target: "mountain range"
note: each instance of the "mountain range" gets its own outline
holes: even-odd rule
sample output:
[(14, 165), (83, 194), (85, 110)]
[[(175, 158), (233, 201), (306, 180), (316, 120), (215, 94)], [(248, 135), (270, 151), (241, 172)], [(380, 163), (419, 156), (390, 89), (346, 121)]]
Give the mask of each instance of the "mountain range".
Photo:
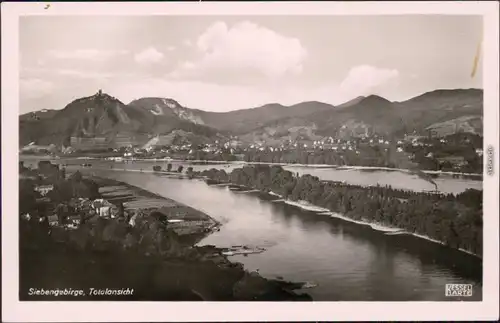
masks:
[(421, 134), (426, 134), (430, 131), (439, 136), (462, 131), (482, 134), (483, 91), (479, 89), (456, 89), (452, 90), (435, 90), (402, 102), (392, 102), (379, 96), (373, 95), (357, 98), (337, 106), (315, 101), (304, 102), (289, 106), (274, 103), (254, 108), (224, 112), (212, 112), (186, 108), (172, 98), (141, 98), (126, 104), (114, 97), (99, 91), (97, 94), (75, 100), (61, 110), (42, 110), (21, 115), (19, 119), (20, 125), (20, 146), (34, 142), (39, 145), (55, 144), (68, 146), (84, 141), (103, 146), (113, 147), (131, 144), (138, 145), (161, 141), (174, 135), (189, 136), (200, 141), (212, 141), (217, 138), (227, 138), (234, 136), (245, 142), (265, 141), (270, 143), (299, 138), (314, 140), (325, 136), (350, 137), (376, 133), (380, 135), (398, 136), (415, 131)]

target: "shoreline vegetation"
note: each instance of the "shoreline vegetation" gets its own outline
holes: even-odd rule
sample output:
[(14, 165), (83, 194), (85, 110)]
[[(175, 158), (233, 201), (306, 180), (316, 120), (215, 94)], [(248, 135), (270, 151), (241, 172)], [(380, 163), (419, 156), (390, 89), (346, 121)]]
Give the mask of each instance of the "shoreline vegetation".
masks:
[[(75, 300), (200, 301), (312, 301), (310, 295), (296, 291), (309, 287), (311, 283), (289, 282), (277, 279), (266, 279), (257, 272), (247, 272), (240, 263), (229, 261), (228, 256), (239, 254), (260, 253), (262, 249), (239, 246), (224, 249), (209, 245), (203, 246), (194, 245), (203, 237), (218, 229), (219, 223), (204, 213), (167, 198), (119, 181), (91, 176), (83, 176), (77, 171), (66, 178), (66, 173), (53, 165), (49, 168), (54, 176), (51, 180), (45, 177), (44, 182), (52, 181), (54, 188), (46, 195), (44, 205), (37, 202), (40, 198), (33, 186), (33, 179), (20, 178), (20, 300)], [(61, 204), (68, 198), (108, 199), (124, 208), (122, 214), (115, 217), (103, 217), (98, 214), (83, 218), (78, 228), (54, 226), (47, 221), (51, 201)], [(130, 288), (134, 290), (133, 295), (83, 296), (38, 296), (29, 294), (29, 289), (63, 289), (69, 287), (86, 291), (92, 288)], [(23, 172), (33, 175), (34, 171), (23, 168)]]
[[(121, 181), (88, 174), (79, 181), (91, 187), (91, 196), (107, 199), (113, 203), (125, 205), (126, 216), (118, 219), (106, 219), (94, 217), (75, 230), (64, 230), (49, 227), (45, 222), (20, 220), (20, 300), (41, 300), (41, 297), (26, 295), (29, 288), (59, 288), (61, 284), (82, 288), (131, 285), (136, 291), (135, 296), (118, 296), (86, 297), (85, 300), (140, 300), (177, 301), (205, 300), (309, 301), (313, 299), (307, 294), (297, 292), (316, 285), (310, 282), (288, 282), (278, 279), (267, 279), (254, 272), (247, 272), (240, 263), (229, 261), (228, 256), (264, 252), (264, 249), (238, 245), (228, 248), (195, 245), (205, 236), (219, 229), (220, 224), (204, 213), (167, 198)], [(389, 187), (365, 187), (329, 181), (320, 181), (317, 177), (290, 172), (278, 165), (243, 165), (229, 173), (215, 168), (199, 172), (188, 168), (187, 172), (144, 170), (145, 172), (190, 179), (203, 179), (209, 185), (228, 186), (236, 193), (261, 192), (274, 196), (273, 202), (281, 202), (315, 212), (320, 216), (328, 216), (370, 227), (388, 235), (407, 234), (447, 246), (481, 258), (482, 248), (482, 191), (468, 190), (458, 195), (419, 193), (393, 189)], [(19, 201), (32, 200), (36, 194), (26, 189), (24, 184)], [(55, 196), (65, 188), (60, 177), (55, 182)], [(66, 169), (62, 168), (62, 181), (74, 181), (74, 173), (66, 178)], [(72, 187), (73, 195), (88, 191)], [(182, 225), (191, 222), (199, 221), (195, 226)], [(63, 300), (82, 300), (69, 296)], [(22, 212), (28, 212), (26, 202)], [(129, 220), (135, 216), (134, 226)]]
[(205, 177), (208, 185), (236, 185), (248, 191), (256, 190), (276, 196), (278, 201), (348, 221), (370, 226), (375, 230), (383, 231), (387, 234), (408, 234), (453, 248), (482, 259), (482, 191), (470, 189), (456, 196), (452, 194), (437, 194), (399, 190), (380, 186), (365, 187), (329, 181), (321, 181), (316, 177), (307, 174), (300, 176), (284, 169), (280, 166), (254, 165), (232, 170), (229, 174), (223, 170), (213, 169), (196, 172), (196, 176)]
[(182, 143), (136, 147), (104, 148), (86, 147), (65, 150), (63, 154), (58, 153), (54, 146), (52, 151), (37, 147), (22, 147), (22, 153), (36, 155), (44, 152), (56, 156), (70, 156), (76, 158), (80, 157), (119, 158), (160, 159), (168, 158), (182, 160), (198, 160), (228, 162), (234, 161), (257, 162), (284, 164), (356, 166), (362, 166), (386, 168), (409, 169), (417, 171), (446, 172), (461, 174), (482, 174), (484, 170), (483, 163), (483, 141), (481, 135), (470, 133), (457, 133), (438, 138), (431, 136), (419, 136), (414, 133), (403, 138), (380, 138), (376, 135), (372, 138), (351, 138), (350, 140), (330, 137), (326, 142), (319, 141), (297, 143), (284, 142), (279, 145), (252, 141), (246, 143), (238, 141), (207, 143), (194, 143), (187, 141)]
[[(271, 202), (282, 202), (307, 210), (316, 212), (320, 215), (325, 215), (344, 220), (350, 222), (371, 227), (374, 230), (383, 232), (388, 235), (400, 235), (404, 234), (409, 235), (446, 246), (451, 247), (447, 243), (430, 237), (430, 236), (410, 231), (403, 228), (389, 226), (375, 222), (368, 222), (361, 220), (356, 220), (350, 217), (345, 216), (338, 212), (333, 212), (327, 208), (320, 207), (305, 200), (300, 200), (296, 201), (284, 198), (284, 196), (275, 193), (271, 191), (263, 190), (237, 184), (230, 182), (214, 182), (210, 175), (207, 176), (207, 171), (199, 172), (192, 172), (188, 174), (183, 174), (178, 172), (162, 170), (137, 170), (113, 168), (109, 170), (118, 171), (150, 173), (163, 174), (168, 176), (182, 179), (189, 178), (201, 178), (211, 185), (225, 186), (234, 185), (239, 188), (229, 188), (235, 193), (264, 192), (279, 198)], [(460, 251), (482, 259), (482, 256), (463, 248), (454, 248)], [(359, 187), (367, 189), (371, 187), (377, 187), (392, 190), (392, 188), (387, 186), (369, 186), (369, 187), (347, 184), (346, 186)], [(447, 195), (439, 192), (426, 192), (425, 195), (432, 194), (450, 198), (451, 193)], [(353, 166), (357, 169), (379, 169), (379, 167), (359, 166)], [(271, 167), (280, 165), (271, 165), (268, 163), (254, 163), (254, 165), (270, 166)], [(329, 183), (327, 182), (338, 183), (326, 180), (321, 180), (321, 182)], [(400, 192), (411, 192), (413, 191), (394, 190)], [(474, 191), (481, 192), (473, 189), (468, 189), (469, 192)], [(216, 171), (218, 169), (210, 169), (209, 172)], [(249, 164), (245, 162), (239, 162), (243, 164)], [(253, 167), (251, 165), (243, 167)]]
[[(223, 164), (246, 165), (262, 165), (295, 167), (314, 168), (329, 168), (339, 170), (356, 170), (379, 171), (397, 171), (405, 173), (414, 173), (416, 170), (405, 168), (388, 167), (378, 166), (343, 165), (325, 164), (312, 164), (290, 163), (261, 162), (245, 161), (229, 161), (184, 159), (162, 158), (150, 158), (124, 157), (112, 157), (112, 159), (103, 157), (81, 156), (72, 158), (68, 156), (68, 159), (87, 160), (104, 160), (130, 162), (139, 161), (146, 162), (168, 162), (181, 163), (204, 164)], [(433, 175), (437, 175), (462, 176), (483, 178), (484, 173), (471, 173), (435, 170), (418, 170), (418, 172)], [(65, 158), (46, 156), (45, 157), (36, 155), (20, 155), (24, 158), (29, 159), (33, 156), (33, 159), (47, 159), (52, 160), (65, 159)]]

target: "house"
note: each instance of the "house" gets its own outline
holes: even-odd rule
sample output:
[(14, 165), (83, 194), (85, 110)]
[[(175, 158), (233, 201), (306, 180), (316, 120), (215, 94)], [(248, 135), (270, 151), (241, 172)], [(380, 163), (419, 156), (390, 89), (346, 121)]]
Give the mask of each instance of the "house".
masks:
[(237, 160), (243, 161), (245, 157), (245, 155), (243, 154), (236, 154), (233, 156), (235, 156)]
[(50, 202), (50, 198), (46, 197), (41, 197), (43, 198), (37, 198), (36, 201), (38, 203), (48, 203)]
[(337, 150), (338, 146), (335, 144), (326, 144), (322, 146), (324, 147), (322, 148), (326, 149)]
[(451, 163), (453, 165), (458, 166), (462, 166), (466, 164), (467, 163), (464, 157), (462, 156), (446, 156), (448, 157), (437, 158), (438, 162), (441, 164), (447, 162)]
[(78, 228), (78, 225), (77, 225), (73, 223), (70, 223), (66, 225), (67, 230), (68, 229), (72, 229), (73, 230)]
[(70, 222), (70, 224), (79, 225), (81, 224), (81, 217), (78, 215), (72, 215), (68, 217), (68, 219)]
[(48, 222), (50, 226), (58, 226), (59, 224), (59, 220), (57, 215), (52, 215), (48, 216)]
[(133, 227), (135, 226), (138, 215), (138, 213), (134, 213), (134, 215), (130, 218), (129, 223), (129, 225)]
[(110, 211), (111, 207), (109, 206), (101, 206), (99, 209), (99, 216), (102, 217), (110, 217), (111, 213)]
[(413, 134), (414, 135), (405, 135), (404, 141), (405, 140), (407, 142), (416, 142), (424, 138), (424, 136), (417, 135)]
[(46, 196), (49, 192), (53, 190), (53, 185), (40, 185), (35, 187), (35, 191), (39, 192), (42, 196)]

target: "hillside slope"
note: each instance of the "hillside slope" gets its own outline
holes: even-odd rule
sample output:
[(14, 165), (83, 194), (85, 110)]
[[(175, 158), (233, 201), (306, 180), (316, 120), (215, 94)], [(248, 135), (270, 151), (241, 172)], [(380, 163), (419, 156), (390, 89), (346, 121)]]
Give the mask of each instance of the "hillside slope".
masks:
[(43, 118), (34, 118), (27, 114), (20, 116), (20, 146), (33, 142), (43, 145), (52, 143), (58, 145), (72, 145), (84, 142), (109, 147), (146, 143), (152, 136), (170, 133), (174, 130), (180, 130), (205, 136), (217, 136), (217, 130), (192, 122), (181, 117), (169, 110), (163, 109), (155, 114), (149, 109), (141, 105), (141, 101), (126, 105), (117, 99), (107, 94), (98, 93), (94, 95), (78, 99), (72, 102), (60, 111), (55, 111), (51, 117)]
[(300, 116), (283, 118), (270, 121), (257, 128), (253, 129), (242, 136), (246, 141), (261, 140), (268, 142), (276, 140), (292, 139), (298, 137), (304, 137), (313, 140), (326, 136), (347, 137), (355, 137), (374, 133), (387, 136), (402, 136), (406, 133), (416, 132), (425, 135), (430, 132), (438, 136), (445, 136), (458, 131), (482, 134), (483, 94), (482, 90), (472, 89), (468, 90), (444, 90), (432, 91), (404, 102), (392, 102), (378, 96), (360, 97), (333, 108), (313, 112)]
[(269, 142), (301, 138), (314, 140), (323, 136), (355, 137), (374, 133), (389, 136), (400, 136), (414, 131), (421, 134), (433, 133), (441, 137), (459, 130), (482, 135), (483, 91), (478, 89), (454, 89), (428, 92), (406, 101), (392, 102), (384, 98), (374, 95), (359, 97), (337, 106), (315, 101), (303, 102), (289, 107), (274, 103), (255, 108), (239, 110), (221, 113), (189, 109), (182, 106), (175, 100), (166, 98), (142, 98), (131, 102), (127, 105), (106, 94), (98, 94), (73, 101), (62, 110), (51, 110), (27, 114), (20, 116), (20, 144), (25, 145), (32, 142), (41, 145), (53, 143), (58, 145), (71, 143), (70, 137), (85, 138), (98, 138), (112, 146), (134, 144), (144, 145), (156, 136), (168, 135), (175, 130), (211, 139), (222, 136), (237, 135), (245, 141), (251, 142), (258, 140)]
[(335, 108), (332, 105), (316, 101), (304, 102), (290, 106), (285, 106), (277, 103), (267, 104), (263, 106), (249, 109), (245, 109), (221, 113), (212, 112), (197, 110), (192, 111), (198, 115), (205, 124), (218, 129), (232, 132), (236, 134), (243, 134), (264, 126), (269, 122), (287, 118), (300, 118), (312, 113), (320, 111), (327, 111)]

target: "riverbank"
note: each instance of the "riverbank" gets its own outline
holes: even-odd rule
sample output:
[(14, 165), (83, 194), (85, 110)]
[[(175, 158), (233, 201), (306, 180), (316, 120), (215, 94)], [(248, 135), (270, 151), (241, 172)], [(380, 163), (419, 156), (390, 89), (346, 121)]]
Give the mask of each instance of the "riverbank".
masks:
[[(440, 241), (425, 235), (409, 232), (401, 228), (387, 226), (379, 223), (356, 220), (339, 213), (335, 212), (323, 207), (315, 205), (303, 200), (294, 201), (284, 198), (283, 196), (271, 191), (270, 192), (258, 190), (243, 186), (230, 183), (227, 184), (224, 183), (214, 184), (211, 185), (226, 186), (236, 185), (239, 189), (229, 189), (236, 193), (247, 193), (258, 192), (267, 194), (276, 198), (270, 202), (279, 203), (284, 203), (308, 211), (315, 212), (321, 216), (327, 216), (349, 222), (369, 227), (374, 230), (381, 232), (387, 235), (408, 235), (445, 246), (447, 245)], [(481, 259), (481, 256), (471, 252), (462, 248), (455, 248), (457, 250), (475, 257)]]
[[(433, 239), (428, 236), (410, 232), (404, 230), (404, 229), (392, 227), (385, 226), (379, 223), (360, 221), (349, 218), (339, 213), (332, 212), (327, 209), (312, 205), (304, 201), (298, 202), (283, 200), (285, 203), (307, 210), (318, 212), (318, 215), (326, 215), (331, 217), (336, 218), (353, 223), (371, 227), (373, 230), (382, 232), (387, 235), (400, 235), (404, 234), (409, 235), (432, 242), (440, 244), (446, 246), (446, 244), (440, 241)], [(481, 256), (461, 248), (456, 249), (463, 252), (481, 259)]]
[[(111, 179), (86, 175), (98, 185), (101, 197), (112, 203), (123, 204), (125, 216), (117, 218), (103, 218), (96, 215), (81, 224), (78, 228), (71, 230), (61, 227), (50, 227), (41, 222), (23, 218), (20, 222), (20, 300), (91, 300), (124, 301), (311, 301), (310, 295), (294, 292), (310, 286), (310, 283), (297, 283), (263, 278), (256, 272), (247, 272), (240, 263), (231, 262), (228, 257), (234, 255), (245, 255), (265, 251), (244, 246), (235, 246), (231, 248), (217, 248), (213, 246), (195, 246), (197, 241), (218, 229), (219, 223), (206, 214), (183, 204), (129, 184)], [(81, 296), (77, 297), (71, 295), (43, 296), (30, 293), (33, 289), (63, 290), (68, 289), (83, 291)], [(92, 295), (90, 289), (125, 288), (135, 291), (127, 295)]]
[[(379, 223), (356, 220), (348, 217), (337, 212), (332, 212), (331, 210), (314, 205), (306, 201), (297, 201), (287, 200), (282, 196), (272, 192), (265, 192), (280, 198), (274, 202), (284, 202), (290, 205), (302, 208), (302, 209), (312, 211), (322, 215), (326, 215), (362, 225), (369, 226), (374, 230), (383, 232), (387, 234), (404, 234), (411, 235), (415, 237), (443, 245), (447, 245), (446, 244), (438, 240), (432, 238), (426, 235), (414, 233), (398, 227), (390, 227)], [(230, 185), (237, 186), (238, 188), (231, 188), (229, 189), (238, 194), (243, 193), (256, 192), (260, 190), (252, 187), (246, 187), (232, 183), (218, 183), (218, 182), (202, 176), (207, 184), (216, 185), (223, 185), (221, 186)], [(178, 178), (187, 178), (187, 176), (182, 174), (172, 172), (144, 170), (134, 170), (120, 169), (116, 168), (115, 171), (127, 171), (162, 174)], [(481, 256), (462, 248), (455, 248), (458, 250), (476, 257), (481, 258)], [(442, 193), (431, 192), (427, 192), (427, 194), (439, 195)], [(326, 183), (330, 181), (322, 181)]]
[[(313, 300), (306, 294), (299, 294), (294, 291), (308, 285), (282, 281), (265, 279), (255, 272), (246, 272), (241, 264), (228, 261), (226, 256), (219, 250), (212, 246), (197, 248), (184, 248), (176, 255), (150, 255), (120, 248), (113, 248), (108, 245), (104, 248), (90, 248), (82, 249), (76, 248), (69, 242), (53, 243), (42, 243), (38, 240), (37, 247), (24, 247), (20, 249), (20, 291), (19, 296), (21, 301), (187, 301), (309, 301)], [(82, 290), (84, 295), (77, 297), (71, 295), (45, 296), (32, 294), (31, 290)], [(123, 289), (133, 290), (130, 295), (91, 295), (90, 290)]]
[[(224, 164), (247, 165), (274, 165), (288, 167), (320, 168), (330, 168), (340, 170), (356, 170), (379, 171), (397, 171), (405, 173), (411, 173), (415, 170), (400, 168), (396, 168), (376, 166), (337, 165), (323, 164), (311, 164), (289, 163), (256, 162), (236, 161), (197, 160), (188, 160), (165, 158), (122, 158), (117, 162), (130, 161), (155, 162), (165, 161), (164, 162), (203, 164)], [(423, 173), (433, 175), (460, 176), (465, 176), (475, 178), (483, 178), (483, 173), (469, 173), (433, 170), (418, 170)], [(88, 160), (105, 160), (105, 157), (79, 156), (81, 157), (74, 157), (75, 159)], [(23, 156), (28, 156), (27, 159), (36, 159), (41, 157), (39, 156), (28, 157), (31, 155), (20, 155)], [(65, 158), (47, 156), (46, 159), (61, 159)]]
[[(283, 202), (290, 205), (298, 207), (305, 210), (316, 212), (320, 215), (325, 215), (362, 225), (371, 227), (373, 230), (383, 232), (386, 234), (404, 234), (413, 236), (422, 239), (443, 245), (447, 245), (446, 244), (438, 240), (432, 238), (428, 236), (407, 231), (402, 228), (395, 227), (391, 227), (378, 223), (355, 220), (337, 212), (333, 212), (329, 209), (314, 205), (304, 200), (294, 201), (287, 199), (280, 195), (273, 192), (266, 192), (251, 187), (247, 187), (231, 183), (218, 183), (210, 179), (205, 179), (207, 184), (223, 186), (230, 185), (237, 187), (238, 188), (229, 188), (235, 193), (239, 194), (243, 193), (262, 192), (278, 197), (278, 199), (272, 202)], [(187, 176), (178, 173), (168, 172), (158, 172), (147, 170), (140, 171), (138, 170), (112, 169), (116, 171), (129, 171), (149, 173), (163, 173), (178, 178), (186, 178)], [(481, 258), (481, 256), (461, 248), (456, 249), (460, 251), (476, 257)], [(435, 193), (427, 193), (431, 195)]]
[(321, 181), (318, 177), (307, 174), (301, 176), (278, 166), (247, 166), (233, 170), (229, 173), (214, 169), (201, 172), (200, 175), (210, 178), (209, 183), (229, 183), (243, 185), (246, 190), (258, 189), (265, 193), (273, 192), (287, 203), (315, 212), (343, 218), (352, 222), (371, 226), (374, 230), (389, 232), (406, 232), (438, 241), (453, 249), (467, 251), (477, 256), (482, 254), (482, 192), (478, 190), (469, 190), (456, 195), (410, 192), (403, 189), (393, 189), (389, 187), (375, 186), (367, 187), (334, 182)]
[[(388, 186), (404, 190), (418, 192), (425, 192), (435, 194), (452, 194), (457, 195), (469, 188), (482, 190), (482, 181), (468, 180), (445, 179), (436, 179), (435, 182), (438, 186), (438, 190), (430, 189), (431, 179), (424, 179), (419, 175), (412, 176), (408, 173), (396, 172), (387, 175), (394, 175), (401, 180), (391, 180), (390, 176), (385, 177), (383, 173), (372, 175), (373, 171), (365, 170), (369, 173), (364, 177), (363, 171), (351, 170), (344, 170), (338, 171), (333, 168), (328, 169), (322, 168), (326, 171), (320, 171), (321, 168), (317, 169), (310, 168), (310, 172), (306, 169), (296, 170), (302, 174), (309, 174), (319, 177), (322, 181), (329, 182), (342, 182), (347, 184), (365, 186), (363, 187)], [(129, 172), (157, 174), (161, 176), (166, 176), (178, 178), (192, 178), (194, 173), (198, 173), (206, 167), (197, 168), (197, 165), (191, 165), (194, 169), (193, 173), (187, 174), (189, 167), (185, 166), (186, 172), (182, 173), (163, 170), (159, 171), (152, 170), (153, 163), (150, 165), (139, 164), (131, 165), (117, 163), (105, 164), (95, 163), (90, 169), (100, 169), (118, 172), (123, 171)], [(72, 164), (68, 164), (66, 167), (68, 171), (73, 170), (82, 169), (80, 165)], [(227, 167), (222, 167), (215, 166), (215, 168), (222, 170), (231, 170), (235, 168), (231, 167), (226, 163)], [(401, 181), (405, 180), (407, 177), (410, 182), (408, 186), (401, 185)], [(293, 168), (287, 168), (289, 171), (296, 172)], [(350, 172), (357, 172), (352, 177)], [(249, 165), (241, 165), (238, 169)], [(366, 181), (361, 178), (366, 178)]]
[(200, 211), (173, 200), (164, 197), (123, 182), (107, 178), (95, 176), (88, 176), (100, 186), (99, 191), (103, 198), (113, 204), (117, 205), (122, 202), (126, 213), (135, 214), (145, 216), (153, 212), (164, 214), (170, 228), (184, 239), (186, 239), (194, 244), (198, 242), (212, 232), (216, 231), (221, 224), (206, 214)]

